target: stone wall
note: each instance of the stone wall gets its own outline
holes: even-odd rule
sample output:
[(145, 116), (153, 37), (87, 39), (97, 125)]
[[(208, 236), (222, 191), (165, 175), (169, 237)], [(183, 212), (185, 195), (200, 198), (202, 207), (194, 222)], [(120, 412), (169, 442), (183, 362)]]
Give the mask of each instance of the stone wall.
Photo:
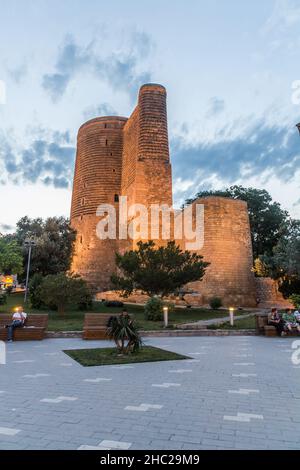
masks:
[(259, 278), (261, 277), (255, 279), (256, 285), (257, 298), (260, 300), (259, 307), (266, 308), (292, 308), (293, 306), (288, 300), (284, 299), (283, 295), (278, 289), (278, 285), (277, 281), (270, 278)]
[[(254, 277), (252, 270), (253, 260), (249, 220), (247, 204), (242, 201), (219, 197), (208, 197), (196, 200), (193, 205), (200, 204), (204, 205), (204, 247), (196, 252), (202, 255), (206, 261), (211, 263), (207, 270), (203, 281), (191, 283), (188, 287), (201, 294), (203, 304), (208, 304), (211, 297), (221, 297), (224, 306), (237, 306), (256, 307), (256, 297)], [(186, 249), (186, 243), (181, 247)]]

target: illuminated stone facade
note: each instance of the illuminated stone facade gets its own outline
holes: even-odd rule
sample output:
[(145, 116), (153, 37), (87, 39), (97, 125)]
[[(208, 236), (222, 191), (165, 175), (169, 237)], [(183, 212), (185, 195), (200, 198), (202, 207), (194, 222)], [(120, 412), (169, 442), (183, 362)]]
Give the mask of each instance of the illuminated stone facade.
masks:
[[(96, 214), (97, 208), (100, 204), (112, 204), (118, 213), (120, 196), (127, 196), (129, 206), (133, 204), (143, 204), (148, 208), (152, 204), (167, 205), (172, 208), (172, 180), (168, 138), (166, 92), (162, 85), (148, 84), (141, 87), (137, 105), (130, 118), (114, 117), (101, 117), (90, 120), (79, 129), (71, 213), (71, 223), (77, 234), (72, 270), (83, 276), (99, 293), (111, 289), (110, 276), (115, 270), (115, 252), (134, 248), (136, 243), (131, 240), (100, 240), (95, 233), (99, 218)], [(217, 296), (223, 299), (224, 305), (255, 306), (256, 295), (254, 277), (251, 269), (253, 264), (249, 221), (246, 202), (216, 197), (211, 197), (195, 201), (204, 205), (205, 234), (203, 248), (199, 251), (211, 264), (203, 281), (194, 283), (189, 286), (195, 292), (198, 304), (206, 304), (211, 297)], [(157, 244), (167, 243), (159, 237), (153, 239)], [(186, 249), (185, 241), (179, 240), (180, 247)]]

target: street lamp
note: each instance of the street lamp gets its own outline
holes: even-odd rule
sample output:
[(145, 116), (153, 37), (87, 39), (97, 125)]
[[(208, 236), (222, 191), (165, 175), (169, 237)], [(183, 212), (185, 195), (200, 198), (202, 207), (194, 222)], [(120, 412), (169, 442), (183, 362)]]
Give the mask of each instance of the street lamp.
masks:
[(230, 318), (230, 325), (233, 326), (234, 326), (234, 310), (236, 310), (232, 307), (229, 308)]
[(164, 327), (167, 328), (168, 326), (168, 310), (169, 312), (168, 306), (164, 306), (163, 308), (164, 318)]
[(31, 256), (32, 252), (32, 248), (35, 244), (35, 241), (32, 239), (26, 239), (24, 243), (25, 247), (27, 247), (29, 251), (28, 250), (28, 255), (27, 272), (26, 279), (25, 292), (24, 303), (28, 302), (27, 301), (28, 291), (29, 278), (30, 270)]

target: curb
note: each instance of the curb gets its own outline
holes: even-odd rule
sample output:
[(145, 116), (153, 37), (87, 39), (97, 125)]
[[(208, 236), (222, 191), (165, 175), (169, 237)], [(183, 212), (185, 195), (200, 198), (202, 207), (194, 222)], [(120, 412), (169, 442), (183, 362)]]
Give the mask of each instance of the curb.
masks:
[[(255, 336), (257, 335), (255, 330), (209, 330), (203, 329), (205, 330), (164, 330), (144, 331), (140, 331), (142, 337), (183, 337), (216, 336)], [(46, 337), (50, 339), (57, 338), (82, 338), (82, 331), (62, 331), (58, 332), (48, 331)]]

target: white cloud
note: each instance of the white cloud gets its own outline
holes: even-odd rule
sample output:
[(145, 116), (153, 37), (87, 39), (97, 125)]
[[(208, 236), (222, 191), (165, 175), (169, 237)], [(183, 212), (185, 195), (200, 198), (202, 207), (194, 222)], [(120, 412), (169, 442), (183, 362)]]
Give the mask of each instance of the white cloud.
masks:
[(291, 0), (276, 0), (274, 8), (270, 16), (267, 20), (263, 28), (263, 32), (267, 33), (275, 31), (278, 32), (278, 30), (282, 32), (300, 22), (300, 6), (299, 1)]

